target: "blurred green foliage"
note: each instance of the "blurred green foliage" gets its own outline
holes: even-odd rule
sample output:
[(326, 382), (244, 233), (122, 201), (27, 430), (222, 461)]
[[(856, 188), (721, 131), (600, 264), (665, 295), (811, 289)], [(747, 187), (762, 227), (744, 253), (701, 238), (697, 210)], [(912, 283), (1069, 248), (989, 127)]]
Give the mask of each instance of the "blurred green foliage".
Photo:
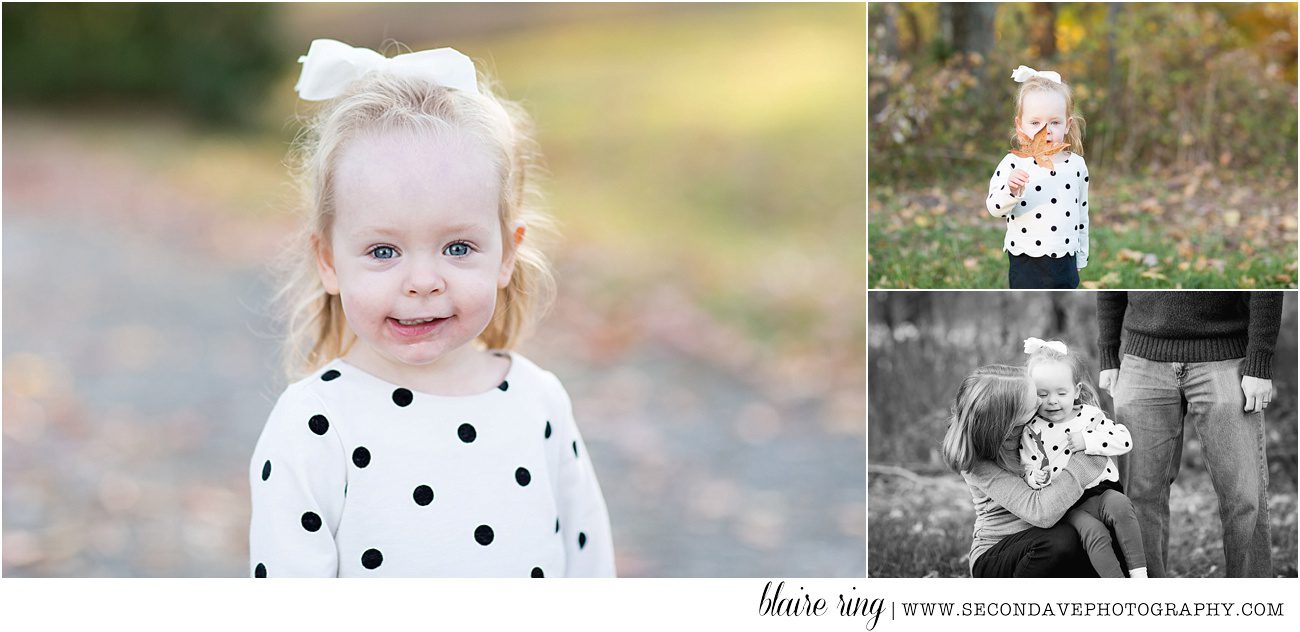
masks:
[(275, 4), (23, 4), (5, 3), (3, 9), (4, 92), (6, 103), (63, 103), (80, 105), (103, 98), (155, 102), (179, 106), (201, 121), (225, 123), (249, 123), (270, 82), (282, 71), (287, 54), (280, 50)]
[(1296, 16), (1294, 4), (1137, 4), (1114, 8), (1102, 3), (1057, 5), (1054, 26), (1057, 55), (1045, 58), (1039, 54), (1029, 32), (1042, 13), (1026, 3), (997, 5), (995, 47), (986, 55), (957, 53), (940, 44), (936, 5), (872, 3), (869, 8), (870, 177), (873, 183), (933, 180), (933, 162), (944, 161), (943, 175), (955, 178), (981, 175), (1009, 149), (1017, 86), (1009, 72), (1020, 64), (1059, 71), (1074, 90), (1076, 111), (1087, 119), (1084, 152), (1092, 169), (1137, 170), (1188, 166), (1208, 162), (1224, 167), (1293, 166), (1296, 160)]

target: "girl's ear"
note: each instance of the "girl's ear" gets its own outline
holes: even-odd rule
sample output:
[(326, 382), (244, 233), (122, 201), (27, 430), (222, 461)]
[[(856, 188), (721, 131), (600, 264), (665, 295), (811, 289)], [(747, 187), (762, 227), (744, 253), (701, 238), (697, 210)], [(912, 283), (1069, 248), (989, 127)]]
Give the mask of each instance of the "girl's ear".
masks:
[(505, 288), (509, 283), (513, 274), (517, 252), (523, 241), (526, 232), (524, 224), (517, 220), (510, 227), (508, 243), (503, 244), (503, 258), (498, 280), (498, 288)]
[(322, 284), (329, 295), (339, 295), (339, 289), (337, 276), (332, 259), (332, 248), (318, 235), (312, 235), (312, 248), (315, 253), (318, 273)]

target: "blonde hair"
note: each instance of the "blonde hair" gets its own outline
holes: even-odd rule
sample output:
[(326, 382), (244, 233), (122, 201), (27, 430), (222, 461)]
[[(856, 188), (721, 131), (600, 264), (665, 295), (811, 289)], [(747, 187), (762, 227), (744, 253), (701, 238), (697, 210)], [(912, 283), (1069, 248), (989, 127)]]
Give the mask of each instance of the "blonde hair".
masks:
[(1078, 354), (1062, 353), (1046, 346), (1042, 346), (1028, 356), (1025, 369), (1027, 374), (1032, 376), (1033, 367), (1048, 362), (1058, 362), (1066, 364), (1070, 369), (1073, 383), (1080, 385), (1078, 397), (1080, 403), (1100, 407), (1100, 399), (1095, 387), (1086, 379), (1088, 374), (1084, 367), (1082, 358)]
[[(1057, 93), (1064, 98), (1066, 106), (1066, 119), (1069, 124), (1066, 138), (1071, 152), (1080, 155), (1084, 155), (1084, 148), (1083, 139), (1086, 122), (1083, 116), (1074, 111), (1074, 107), (1071, 88), (1063, 82), (1057, 82), (1041, 76), (1034, 76), (1021, 83), (1017, 96), (1016, 112), (1015, 119), (1019, 120), (1023, 111), (1024, 98), (1028, 93), (1040, 91)], [(1011, 137), (1013, 143), (1018, 143), (1017, 129), (1013, 126)]]
[[(290, 163), (302, 196), (303, 225), (277, 267), (283, 280), (275, 299), (285, 325), (284, 370), (291, 380), (346, 354), (356, 341), (349, 331), (340, 296), (327, 293), (318, 275), (317, 248), (327, 247), (336, 210), (334, 203), (335, 169), (347, 143), (364, 132), (398, 130), (421, 132), (457, 129), (479, 138), (488, 147), (500, 175), (499, 217), (506, 256), (513, 250), (515, 261), (511, 280), (498, 293), (495, 312), (476, 342), (490, 349), (513, 349), (543, 314), (554, 297), (554, 278), (539, 243), (554, 230), (551, 218), (538, 206), (536, 190), (540, 159), (534, 139), (531, 120), (520, 106), (495, 94), (491, 80), (480, 73), (478, 94), (446, 88), (421, 79), (372, 72), (354, 83), (343, 94), (322, 104), (295, 140)], [(516, 247), (513, 236), (506, 233), (516, 221), (525, 224), (527, 238)]]
[(1019, 471), (1017, 460), (1002, 448), (1006, 440), (1018, 434), (1020, 428), (1032, 418), (1037, 408), (1037, 400), (1032, 391), (1025, 368), (1005, 365), (989, 365), (978, 368), (962, 381), (952, 407), (949, 425), (941, 447), (943, 460), (953, 470), (959, 472), (968, 471), (977, 460), (994, 461), (1007, 470)]

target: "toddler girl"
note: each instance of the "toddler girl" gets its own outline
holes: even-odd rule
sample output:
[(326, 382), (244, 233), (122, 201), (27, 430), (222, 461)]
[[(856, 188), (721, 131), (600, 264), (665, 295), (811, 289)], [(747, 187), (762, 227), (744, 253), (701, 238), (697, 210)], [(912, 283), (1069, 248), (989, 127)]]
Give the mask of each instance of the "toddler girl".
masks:
[(986, 207), (992, 215), (1006, 218), (1007, 227), (1003, 249), (1009, 254), (1009, 288), (1077, 288), (1079, 284), (1078, 270), (1087, 266), (1089, 246), (1088, 196), (1089, 174), (1083, 158), (1082, 126), (1083, 117), (1075, 113), (1070, 89), (1055, 72), (1039, 72), (1021, 65), (1012, 75), (1020, 83), (1015, 120), (1015, 135), (1022, 148), (1002, 158), (990, 181)]
[(1103, 577), (1124, 577), (1123, 569), (1113, 551), (1112, 536), (1118, 541), (1131, 577), (1146, 578), (1146, 565), (1139, 524), (1131, 503), (1120, 487), (1117, 467), (1112, 457), (1130, 452), (1132, 446), (1129, 432), (1126, 427), (1107, 418), (1098, 405), (1099, 400), (1092, 386), (1082, 381), (1077, 359), (1069, 354), (1065, 343), (1028, 338), (1023, 349), (1029, 356), (1027, 370), (1038, 392), (1038, 408), (1035, 417), (1022, 431), (1019, 454), (1027, 485), (1038, 490), (1049, 485), (1056, 474), (1067, 467), (1072, 452), (1107, 456), (1104, 471), (1085, 485), (1083, 495), (1065, 515), (1065, 520), (1076, 529), (1095, 570)]
[(306, 375), (285, 390), (271, 412), (251, 460), (250, 573), (257, 577), (314, 576), (613, 576), (615, 566), (606, 506), (573, 416), (569, 398), (557, 378), (512, 350), (554, 292), (548, 265), (530, 240), (545, 219), (525, 201), (534, 168), (528, 120), (516, 106), (493, 95), (467, 56), (446, 48), (386, 58), (330, 40), (315, 40), (307, 53), (297, 89), (302, 99), (326, 101), (308, 128), (301, 169), (309, 218), (293, 256), (298, 270), (280, 294), (289, 312), (289, 359)]

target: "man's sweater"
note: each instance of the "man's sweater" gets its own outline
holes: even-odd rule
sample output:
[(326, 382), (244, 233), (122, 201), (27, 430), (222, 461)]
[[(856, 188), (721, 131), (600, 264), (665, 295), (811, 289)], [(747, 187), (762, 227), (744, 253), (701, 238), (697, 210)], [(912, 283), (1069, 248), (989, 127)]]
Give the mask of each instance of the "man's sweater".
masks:
[(1166, 292), (1102, 292), (1098, 294), (1098, 341), (1101, 370), (1119, 368), (1121, 352), (1158, 362), (1204, 362), (1243, 358), (1242, 374), (1270, 380), (1273, 354), (1280, 323), (1283, 296), (1281, 292), (1226, 292), (1170, 291)]

